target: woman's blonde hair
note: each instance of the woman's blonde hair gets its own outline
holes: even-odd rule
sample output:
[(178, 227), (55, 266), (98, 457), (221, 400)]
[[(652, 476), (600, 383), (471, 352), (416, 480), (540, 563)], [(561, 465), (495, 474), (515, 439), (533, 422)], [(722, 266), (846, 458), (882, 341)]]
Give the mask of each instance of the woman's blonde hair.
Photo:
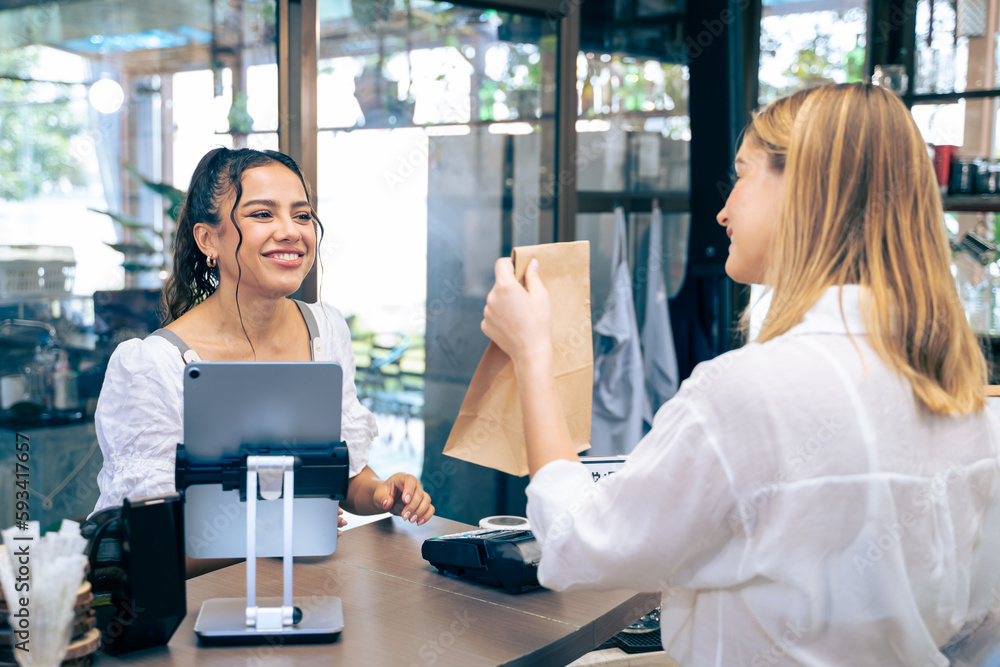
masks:
[(969, 326), (950, 271), (950, 251), (943, 222), (942, 204), (928, 150), (906, 106), (895, 94), (865, 83), (817, 87), (779, 100), (755, 117), (744, 136), (749, 148), (765, 151), (770, 167), (785, 174), (780, 219), (764, 280), (773, 290), (772, 301), (757, 340), (763, 342), (783, 334), (797, 324), (828, 287), (856, 283), (867, 287), (865, 322), (870, 343), (881, 358), (909, 381), (917, 398), (934, 414), (966, 414), (985, 407), (986, 365), (981, 348)]

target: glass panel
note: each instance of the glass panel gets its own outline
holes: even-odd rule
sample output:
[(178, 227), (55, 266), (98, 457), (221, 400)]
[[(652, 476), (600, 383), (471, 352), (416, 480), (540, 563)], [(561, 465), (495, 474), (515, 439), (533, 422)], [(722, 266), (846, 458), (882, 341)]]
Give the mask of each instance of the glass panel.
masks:
[[(275, 0), (181, 0), (165, 3), (152, 0), (78, 0), (0, 10), (0, 321), (16, 318), (35, 321), (29, 325), (5, 323), (0, 329), (0, 373), (7, 393), (33, 356), (38, 334), (53, 327), (55, 344), (68, 353), (69, 375), (75, 378), (79, 402), (51, 413), (25, 412), (16, 424), (11, 404), (0, 405), (0, 424), (36, 435), (47, 451), (63, 451), (63, 443), (73, 441), (82, 447), (58, 461), (39, 461), (38, 493), (56, 493), (51, 502), (32, 505), (42, 523), (91, 511), (96, 500), (95, 480), (101, 457), (94, 438), (92, 417), (108, 356), (120, 340), (144, 335), (159, 324), (156, 295), (169, 265), (173, 206), (144, 180), (185, 189), (196, 163), (212, 145), (276, 147), (277, 112)], [(0, 469), (4, 469), (6, 452), (0, 452)], [(0, 521), (8, 506), (0, 502)], [(9, 497), (0, 487), (0, 501)]]
[(867, 13), (865, 0), (817, 0), (804, 3), (785, 2), (781, 0), (764, 0), (761, 23), (759, 84), (758, 103), (763, 106), (800, 89), (831, 83), (840, 83), (863, 80), (865, 76), (865, 36), (867, 32)]
[[(87, 60), (49, 47), (28, 46), (0, 52), (0, 71), (6, 75), (0, 82), (0, 195), (0, 242), (5, 245), (46, 244), (56, 237), (67, 247), (75, 265), (75, 278), (66, 290), (55, 291), (50, 284), (31, 296), (43, 297), (45, 291), (58, 298), (76, 294), (92, 294), (94, 290), (122, 283), (121, 256), (106, 244), (119, 241), (112, 220), (88, 209), (107, 209), (101, 178), (100, 144), (95, 139), (102, 128), (95, 125), (101, 118), (88, 101), (86, 82), (90, 77)], [(22, 303), (22, 293), (5, 285), (1, 290), (7, 308)], [(113, 97), (122, 91), (112, 88), (94, 96), (98, 104), (122, 104)], [(38, 82), (32, 79), (58, 80), (62, 83)]]
[[(91, 0), (72, 4), (61, 3), (0, 12), (0, 40), (5, 104), (20, 105), (16, 120), (3, 113), (3, 147), (20, 158), (10, 161), (0, 180), (13, 185), (0, 193), (11, 216), (0, 212), (0, 240), (9, 245), (46, 243), (57, 237), (73, 249), (76, 266), (73, 294), (88, 296), (98, 289), (159, 287), (169, 256), (171, 220), (162, 213), (164, 202), (135, 175), (184, 188), (197, 161), (211, 145), (243, 146), (256, 132), (277, 130), (277, 101), (274, 0), (228, 3), (221, 9), (209, 0), (188, 0), (163, 11), (149, 0), (125, 4), (103, 0)], [(147, 229), (124, 226), (91, 209), (112, 212), (134, 220)], [(273, 145), (273, 137), (253, 141), (259, 145)]]
[(602, 53), (581, 53), (577, 61), (579, 102), (577, 127), (578, 157), (578, 189), (582, 191), (689, 191), (689, 163), (690, 119), (688, 109), (688, 70), (686, 66)]
[(493, 476), (481, 469), (450, 475), (461, 463), (440, 454), (473, 373), (487, 343), (479, 328), (486, 294), (493, 283), (493, 262), (516, 245), (537, 244), (553, 227), (554, 122), (556, 23), (540, 18), (427, 1), (365, 4), (326, 0), (319, 3), (321, 40), (318, 87), (320, 133), (318, 137), (320, 214), (328, 233), (321, 250), (320, 298), (338, 307), (352, 323), (360, 396), (377, 413), (384, 446), (373, 451), (371, 465), (376, 472), (421, 471), (440, 511), (450, 517), (472, 520), (494, 512)]
[(916, 93), (942, 93), (992, 89), (997, 88), (997, 62), (995, 57), (998, 33), (998, 20), (995, 11), (991, 19), (993, 24), (988, 25), (987, 1), (981, 0), (958, 0), (957, 4), (952, 0), (918, 0), (916, 19), (916, 80), (914, 89)]
[(610, 291), (611, 283), (611, 264), (615, 234), (615, 217), (613, 213), (602, 213), (598, 214), (578, 214), (576, 223), (577, 239), (590, 241), (591, 251), (590, 277), (591, 285), (591, 305), (593, 322), (599, 319), (605, 301)]

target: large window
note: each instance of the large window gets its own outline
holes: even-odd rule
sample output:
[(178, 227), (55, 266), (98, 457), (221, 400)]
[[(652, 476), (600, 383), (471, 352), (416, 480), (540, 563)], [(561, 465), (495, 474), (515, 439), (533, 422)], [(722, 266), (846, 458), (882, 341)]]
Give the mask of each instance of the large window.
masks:
[(995, 11), (988, 16), (989, 2), (951, 2), (940, 0), (920, 0), (916, 4), (916, 66), (914, 92), (918, 94), (962, 92), (996, 88), (997, 71), (996, 48), (998, 34), (998, 19)]
[(783, 0), (763, 0), (760, 36), (759, 104), (764, 105), (800, 89), (831, 83), (842, 83), (866, 79), (866, 62), (867, 6), (864, 0), (810, 0), (806, 2), (787, 2)]
[[(121, 255), (109, 245), (121, 241), (112, 219), (89, 209), (109, 210), (100, 167), (115, 151), (108, 155), (99, 135), (104, 118), (88, 100), (92, 68), (85, 58), (46, 46), (32, 45), (0, 52), (0, 134), (0, 242), (5, 245), (48, 244), (54, 239), (71, 249), (68, 256), (75, 257), (75, 278), (59, 296), (69, 293), (89, 295), (96, 289), (122, 287)], [(96, 87), (95, 102), (107, 109), (122, 102), (119, 84), (109, 81)], [(6, 299), (10, 302), (21, 297), (17, 290), (9, 289)], [(51, 284), (46, 291), (55, 292)]]
[[(601, 192), (687, 193), (690, 130), (687, 70), (664, 55), (664, 35), (678, 35), (679, 10), (668, 2), (650, 17), (647, 2), (635, 8), (635, 40), (622, 41), (618, 23), (589, 20), (582, 31), (591, 41), (577, 59), (577, 101), (557, 108), (561, 41), (579, 15), (564, 19), (523, 1), (524, 14), (429, 0), (318, 0), (318, 75), (312, 82), (296, 76), (312, 29), (278, 0), (180, 0), (168, 3), (76, 0), (0, 10), (0, 258), (27, 265), (27, 285), (0, 281), (0, 319), (35, 320), (35, 330), (9, 326), (0, 332), (5, 347), (0, 375), (14, 375), (32, 357), (36, 336), (53, 326), (58, 344), (69, 350), (71, 371), (79, 373), (84, 415), (93, 413), (108, 355), (117, 343), (158, 326), (155, 318), (121, 324), (124, 295), (151, 312), (169, 268), (176, 205), (198, 160), (213, 146), (277, 148), (279, 127), (283, 144), (312, 173), (325, 235), (320, 255), (319, 297), (340, 309), (351, 324), (361, 398), (378, 416), (382, 438), (371, 459), (377, 472), (419, 471), (449, 515), (470, 519), (493, 511), (508, 482), (484, 485), (482, 471), (452, 475), (453, 463), (438, 456), (487, 341), (478, 328), (495, 258), (518, 246), (552, 241), (557, 235), (556, 212), (578, 188)], [(689, 217), (676, 203), (665, 219), (664, 252), (679, 261), (669, 269), (672, 293), (683, 278)], [(577, 237), (594, 239), (594, 274), (607, 274), (609, 225), (584, 216)], [(577, 121), (580, 142), (576, 154), (555, 141)], [(286, 34), (295, 57), (276, 66), (279, 34)], [(318, 133), (302, 138), (293, 135), (312, 124), (312, 99), (316, 99)], [(96, 473), (67, 458), (70, 472), (91, 480)], [(637, 240), (650, 222), (636, 217)], [(565, 182), (558, 171), (580, 173)]]
[[(276, 0), (178, 0), (174, 2), (81, 0), (72, 2), (14, 3), (20, 8), (0, 10), (0, 375), (4, 381), (0, 426), (37, 435), (46, 450), (60, 454), (38, 457), (31, 492), (37, 497), (32, 506), (43, 525), (58, 517), (78, 517), (92, 510), (97, 497), (96, 475), (101, 463), (92, 420), (107, 357), (121, 339), (144, 335), (157, 326), (156, 293), (169, 269), (175, 205), (200, 157), (215, 145), (277, 148)], [(26, 367), (33, 362), (36, 343), (48, 349), (49, 339), (65, 356), (62, 397), (57, 389), (51, 406), (24, 389)], [(0, 523), (11, 524), (9, 488), (0, 486)], [(7, 471), (8, 452), (0, 450), (0, 472)]]
[(487, 292), (493, 283), (493, 261), (515, 245), (538, 244), (540, 224), (551, 230), (555, 134), (554, 118), (555, 26), (543, 18), (421, 0), (372, 5), (365, 11), (334, 1), (320, 2), (321, 38), (318, 84), (318, 188), (321, 214), (327, 231), (321, 250), (322, 266), (319, 296), (342, 310), (352, 323), (361, 399), (375, 410), (386, 447), (372, 454), (375, 472), (405, 469), (418, 473), (424, 460), (424, 444), (440, 453), (464, 391), (487, 342), (478, 325)]
[(0, 12), (0, 91), (0, 156), (0, 200), (0, 242), (7, 245), (59, 245), (72, 247), (76, 265), (73, 294), (90, 296), (95, 290), (159, 286), (168, 265), (171, 227), (156, 189), (141, 185), (143, 179), (184, 189), (197, 161), (212, 145), (277, 147), (277, 99), (274, 1), (265, 0), (220, 4), (206, 0), (161, 4), (146, 2), (121, 3), (93, 0), (75, 3), (54, 3)]
[[(631, 207), (650, 211), (652, 200), (659, 195), (661, 208), (667, 207), (671, 197), (686, 198), (690, 188), (690, 119), (688, 107), (688, 68), (684, 65), (611, 53), (581, 52), (577, 60), (579, 103), (578, 138), (578, 188), (584, 201), (577, 219), (578, 238), (591, 240), (592, 309), (598, 318), (610, 288), (612, 251), (615, 231), (613, 208), (616, 201), (626, 207), (629, 194), (642, 195), (643, 206)], [(671, 299), (681, 289), (686, 270), (690, 217), (688, 212), (668, 212), (661, 219), (663, 246), (659, 253)], [(646, 212), (630, 214), (627, 219), (628, 257), (634, 275), (639, 319), (644, 315), (647, 251), (651, 215)], [(591, 201), (607, 212), (592, 211)]]

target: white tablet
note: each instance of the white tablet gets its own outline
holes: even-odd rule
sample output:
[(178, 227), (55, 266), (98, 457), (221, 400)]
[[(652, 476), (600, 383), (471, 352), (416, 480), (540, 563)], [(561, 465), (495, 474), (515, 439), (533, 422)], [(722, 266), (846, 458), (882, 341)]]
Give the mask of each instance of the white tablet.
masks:
[[(300, 447), (340, 441), (343, 371), (335, 362), (195, 362), (184, 367), (184, 447), (191, 462), (217, 462), (224, 456), (237, 456), (242, 443)], [(246, 504), (240, 501), (238, 490), (223, 491), (220, 484), (190, 485), (185, 491), (185, 551), (191, 558), (246, 557)], [(295, 498), (294, 507), (293, 555), (298, 556), (319, 556), (332, 554), (336, 547), (339, 502), (324, 498)], [(282, 556), (282, 499), (257, 502), (257, 556)]]

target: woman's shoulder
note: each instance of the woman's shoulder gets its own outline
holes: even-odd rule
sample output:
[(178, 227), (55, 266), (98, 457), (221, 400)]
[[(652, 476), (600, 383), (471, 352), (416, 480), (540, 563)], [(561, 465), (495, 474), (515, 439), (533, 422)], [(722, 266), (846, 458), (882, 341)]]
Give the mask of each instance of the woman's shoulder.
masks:
[(787, 356), (787, 350), (783, 350), (778, 346), (751, 342), (741, 347), (731, 350), (698, 364), (684, 384), (689, 385), (689, 389), (702, 393), (711, 385), (713, 393), (729, 388), (738, 390), (763, 371), (775, 372), (775, 364), (784, 365), (783, 357)]
[(176, 371), (185, 365), (179, 349), (172, 342), (161, 336), (152, 334), (144, 338), (135, 338), (124, 341), (116, 347), (109, 361), (109, 372), (116, 372), (133, 375)]
[(330, 317), (335, 320), (346, 321), (340, 310), (330, 303), (326, 301), (318, 301), (304, 304), (311, 309), (317, 318), (326, 317)]
[(851, 377), (856, 375), (864, 365), (856, 347), (848, 342), (803, 336), (777, 337), (764, 343), (752, 342), (697, 365), (689, 378), (683, 382), (678, 394), (694, 402), (703, 401), (718, 410), (737, 405), (750, 410), (763, 409), (777, 401), (799, 402), (813, 400), (819, 395), (838, 394), (841, 383), (837, 368), (845, 369)]
[(349, 326), (340, 310), (328, 302), (322, 301), (305, 304), (311, 311), (316, 321), (318, 328), (322, 335), (335, 335), (339, 337), (345, 336), (350, 337), (350, 331)]

